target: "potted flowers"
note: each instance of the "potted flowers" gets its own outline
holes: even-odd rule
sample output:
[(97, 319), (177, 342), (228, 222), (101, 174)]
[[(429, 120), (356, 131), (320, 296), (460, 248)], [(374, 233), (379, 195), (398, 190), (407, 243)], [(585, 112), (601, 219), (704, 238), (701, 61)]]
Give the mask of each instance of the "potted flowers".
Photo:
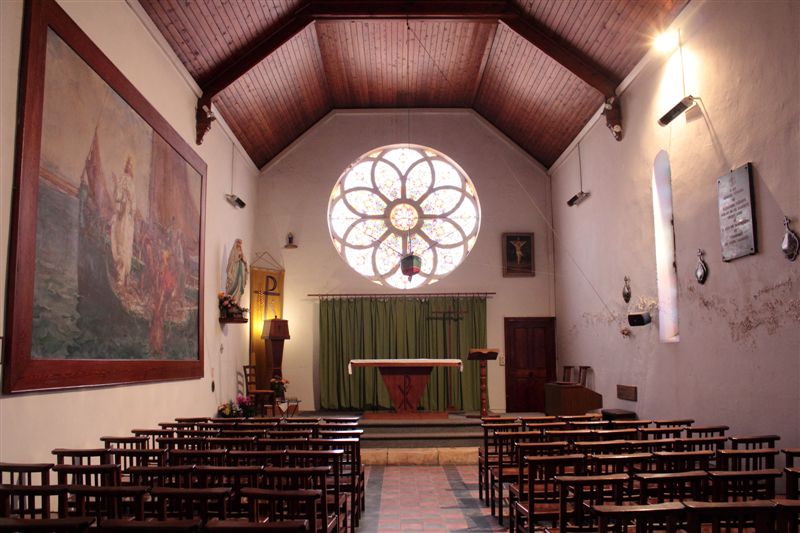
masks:
[(275, 393), (276, 399), (281, 399), (285, 397), (285, 393), (288, 385), (290, 381), (276, 374), (270, 381), (270, 387)]
[(235, 400), (230, 400), (218, 406), (217, 416), (221, 418), (230, 418), (251, 417), (255, 416), (255, 405), (250, 397), (239, 394)]
[(246, 318), (244, 315), (247, 313), (248, 309), (244, 308), (237, 304), (232, 295), (227, 294), (224, 292), (218, 292), (218, 303), (220, 314), (220, 320), (229, 321), (239, 321), (246, 322)]

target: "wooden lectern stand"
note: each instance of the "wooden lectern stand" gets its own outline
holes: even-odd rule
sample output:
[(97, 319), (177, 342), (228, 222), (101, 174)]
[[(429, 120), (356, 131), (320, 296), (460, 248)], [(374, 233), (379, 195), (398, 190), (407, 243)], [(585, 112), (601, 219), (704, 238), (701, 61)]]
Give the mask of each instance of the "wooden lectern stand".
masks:
[(273, 361), (273, 376), (282, 377), (282, 364), (284, 341), (290, 338), (287, 320), (275, 318), (271, 320), (265, 320), (261, 337), (265, 340), (268, 354), (271, 353)]
[(481, 418), (486, 417), (488, 413), (487, 384), (487, 360), (497, 360), (499, 349), (490, 349), (484, 348), (482, 349), (470, 349), (468, 356), (468, 360), (476, 360), (480, 362), (480, 390), (481, 412)]

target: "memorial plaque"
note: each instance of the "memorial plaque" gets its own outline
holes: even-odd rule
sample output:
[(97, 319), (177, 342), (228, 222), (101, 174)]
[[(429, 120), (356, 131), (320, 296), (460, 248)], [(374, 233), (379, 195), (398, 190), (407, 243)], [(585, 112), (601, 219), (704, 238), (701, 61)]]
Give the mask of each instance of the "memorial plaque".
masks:
[(756, 224), (753, 200), (752, 163), (747, 163), (718, 179), (718, 198), (722, 259), (727, 262), (745, 256), (755, 254), (757, 250), (756, 241)]

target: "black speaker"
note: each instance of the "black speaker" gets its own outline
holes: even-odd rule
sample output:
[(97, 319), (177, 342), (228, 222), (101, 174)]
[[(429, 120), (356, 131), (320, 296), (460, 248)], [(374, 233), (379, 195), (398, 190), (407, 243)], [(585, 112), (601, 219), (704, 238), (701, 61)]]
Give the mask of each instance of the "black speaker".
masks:
[(651, 317), (648, 311), (641, 313), (634, 313), (628, 315), (628, 322), (630, 326), (643, 326), (649, 324), (651, 321)]

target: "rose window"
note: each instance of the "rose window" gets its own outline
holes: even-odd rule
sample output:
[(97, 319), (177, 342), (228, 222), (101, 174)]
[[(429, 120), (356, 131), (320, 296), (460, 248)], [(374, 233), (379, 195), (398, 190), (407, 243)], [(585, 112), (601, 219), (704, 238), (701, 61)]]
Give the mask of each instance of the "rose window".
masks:
[[(378, 148), (360, 157), (341, 175), (332, 192), (328, 209), (329, 230), (334, 245), (341, 256), (355, 271), (378, 284), (407, 289), (435, 283), (458, 267), (475, 244), (480, 224), (480, 205), (474, 186), (462, 169), (447, 156), (432, 149), (417, 145), (402, 144)], [(401, 260), (412, 254), (421, 260), (420, 271), (409, 278), (401, 270)]]

